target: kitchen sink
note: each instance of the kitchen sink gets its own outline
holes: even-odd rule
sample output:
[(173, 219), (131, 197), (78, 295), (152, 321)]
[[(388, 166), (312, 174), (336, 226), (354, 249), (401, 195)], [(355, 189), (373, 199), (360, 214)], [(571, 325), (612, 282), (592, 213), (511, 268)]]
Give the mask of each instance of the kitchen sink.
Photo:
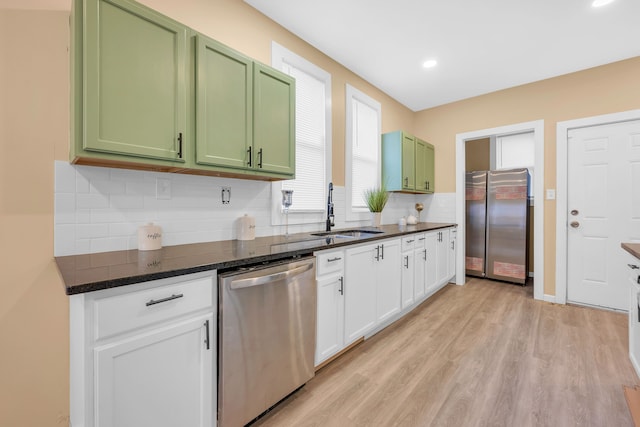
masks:
[(352, 238), (365, 238), (372, 237), (378, 234), (383, 233), (383, 231), (379, 230), (365, 229), (361, 230), (355, 229), (350, 230), (340, 230), (325, 232), (311, 233), (311, 235), (316, 236), (324, 236), (336, 238), (345, 238), (347, 239)]

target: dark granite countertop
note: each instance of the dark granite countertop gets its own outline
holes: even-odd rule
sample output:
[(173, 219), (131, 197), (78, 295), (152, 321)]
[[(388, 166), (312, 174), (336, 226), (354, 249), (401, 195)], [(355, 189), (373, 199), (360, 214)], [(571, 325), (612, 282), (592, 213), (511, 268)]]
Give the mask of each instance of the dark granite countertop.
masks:
[(55, 259), (65, 285), (66, 294), (70, 295), (116, 287), (142, 282), (215, 269), (220, 270), (273, 261), (311, 254), (315, 251), (339, 247), (454, 226), (448, 223), (421, 223), (402, 227), (395, 225), (384, 225), (379, 228), (382, 232), (371, 237), (363, 238), (340, 239), (314, 236), (309, 233), (293, 234), (287, 237), (283, 236), (260, 237), (250, 241), (233, 240), (169, 246), (153, 251), (129, 250), (57, 257)]
[(622, 242), (621, 247), (635, 257), (639, 259), (640, 259), (640, 243), (623, 243)]

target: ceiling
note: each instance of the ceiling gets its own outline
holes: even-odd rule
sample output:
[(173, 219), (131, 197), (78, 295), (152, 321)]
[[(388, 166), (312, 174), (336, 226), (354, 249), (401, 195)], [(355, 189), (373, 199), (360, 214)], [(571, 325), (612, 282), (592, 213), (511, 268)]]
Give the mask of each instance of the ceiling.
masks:
[[(591, 0), (406, 0), (243, 0), (412, 110), (416, 111), (491, 92), (633, 57), (640, 55), (640, 0), (619, 0), (600, 8), (591, 7)], [(436, 58), (439, 65), (429, 69), (422, 68), (423, 61)]]

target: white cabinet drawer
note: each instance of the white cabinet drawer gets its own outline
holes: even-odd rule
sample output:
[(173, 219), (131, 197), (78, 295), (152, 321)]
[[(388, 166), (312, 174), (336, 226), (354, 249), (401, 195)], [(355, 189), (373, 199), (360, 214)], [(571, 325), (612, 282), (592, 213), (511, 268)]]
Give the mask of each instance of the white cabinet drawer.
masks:
[(201, 278), (188, 280), (163, 286), (154, 287), (138, 291), (124, 293), (124, 294), (94, 299), (95, 340), (99, 340), (115, 334), (139, 328), (211, 307), (213, 303), (213, 293), (216, 288), (214, 281), (215, 275)]
[(411, 235), (403, 236), (402, 239), (402, 252), (410, 251), (414, 250), (416, 241), (417, 239), (417, 235), (415, 234), (409, 234)]
[(344, 266), (344, 251), (339, 250), (337, 251), (321, 252), (317, 254), (316, 266), (317, 272), (317, 276), (325, 275), (326, 274), (343, 270)]
[(423, 249), (425, 246), (426, 236), (423, 232), (422, 234), (416, 234), (415, 236), (415, 240), (414, 245), (415, 243), (415, 249)]

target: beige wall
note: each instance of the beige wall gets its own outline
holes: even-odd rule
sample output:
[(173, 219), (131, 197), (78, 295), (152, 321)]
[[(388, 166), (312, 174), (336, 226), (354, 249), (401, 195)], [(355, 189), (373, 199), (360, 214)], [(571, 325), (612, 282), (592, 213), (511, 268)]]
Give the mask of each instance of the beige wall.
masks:
[(465, 171), (475, 171), (490, 170), (490, 138), (484, 138), (480, 139), (467, 141), (465, 148)]
[[(415, 132), (436, 146), (436, 178), (438, 190), (442, 192), (455, 192), (455, 142), (456, 134), (540, 119), (544, 119), (545, 161), (544, 188), (556, 188), (556, 122), (640, 108), (640, 56), (631, 59), (485, 95), (422, 111), (416, 114)], [(544, 209), (544, 266), (544, 294), (555, 295), (555, 235), (556, 231), (555, 214), (555, 201), (544, 200), (536, 203), (538, 209)]]
[(53, 175), (54, 157), (64, 158), (68, 139), (69, 108), (68, 95), (68, 12), (30, 12), (0, 11), (0, 404), (0, 426), (67, 426), (69, 358), (68, 302), (53, 259)]

